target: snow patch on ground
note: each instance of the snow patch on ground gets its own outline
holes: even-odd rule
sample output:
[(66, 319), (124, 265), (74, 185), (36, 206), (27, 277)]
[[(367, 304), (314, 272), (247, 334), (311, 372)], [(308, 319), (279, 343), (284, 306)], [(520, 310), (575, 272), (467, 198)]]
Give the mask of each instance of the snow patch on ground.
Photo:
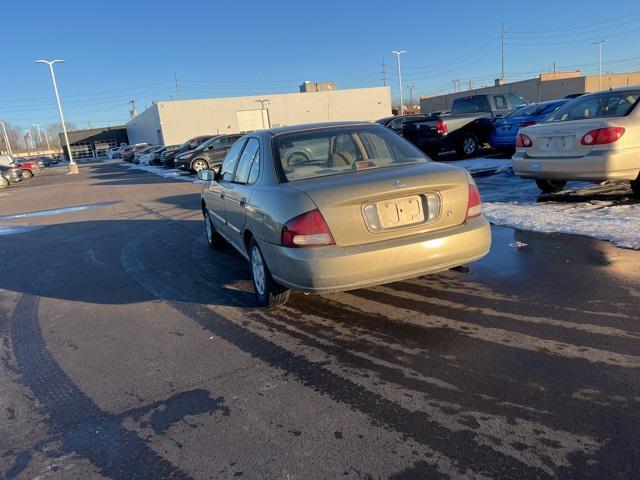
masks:
[(140, 170), (160, 176), (164, 178), (168, 178), (195, 183), (200, 182), (192, 176), (187, 172), (182, 171), (175, 169), (167, 169), (163, 167), (147, 165), (132, 164), (123, 162), (117, 164), (128, 169)]
[(511, 168), (511, 159), (502, 158), (478, 157), (470, 159), (446, 162), (448, 164), (464, 168), (472, 173), (479, 172), (490, 171), (492, 170), (498, 172), (506, 170)]
[(602, 185), (596, 185), (585, 182), (570, 182), (562, 193), (551, 195), (541, 195), (534, 181), (515, 176), (510, 168), (491, 176), (475, 178), (483, 200), (483, 210), (488, 220), (494, 224), (538, 232), (575, 234), (612, 242), (616, 246), (640, 250), (640, 202), (632, 198), (628, 182), (614, 182)]
[(602, 207), (601, 205), (588, 203), (567, 204), (549, 203), (532, 204), (512, 203), (485, 203), (482, 207), (487, 218), (494, 224), (535, 231), (552, 233), (556, 232), (574, 234), (610, 241), (617, 246), (635, 249), (640, 249), (640, 205), (619, 205)]

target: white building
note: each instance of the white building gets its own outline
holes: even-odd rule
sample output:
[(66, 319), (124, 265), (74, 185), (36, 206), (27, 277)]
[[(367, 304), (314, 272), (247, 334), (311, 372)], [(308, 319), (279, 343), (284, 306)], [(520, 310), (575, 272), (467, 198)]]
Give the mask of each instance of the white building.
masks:
[(169, 101), (158, 102), (131, 120), (126, 126), (130, 144), (146, 142), (152, 144), (178, 144), (198, 135), (235, 133), (251, 131), (272, 127), (318, 122), (350, 120), (361, 121), (374, 121), (380, 118), (391, 115), (391, 96), (389, 87), (368, 88), (224, 98)]

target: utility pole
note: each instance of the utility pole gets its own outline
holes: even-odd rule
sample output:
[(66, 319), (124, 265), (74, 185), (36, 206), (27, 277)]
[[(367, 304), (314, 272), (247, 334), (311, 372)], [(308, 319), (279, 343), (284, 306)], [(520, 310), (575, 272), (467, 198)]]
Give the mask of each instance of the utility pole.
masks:
[(602, 44), (607, 40), (600, 40), (592, 43), (595, 45), (598, 45), (599, 65), (599, 90), (602, 90)]
[(460, 91), (460, 80), (458, 79), (453, 79), (451, 80), (453, 84), (454, 92), (455, 93)]
[(502, 23), (501, 28), (501, 79), (503, 83), (505, 79), (504, 66), (504, 50), (505, 42), (504, 44), (505, 36), (505, 30), (504, 23)]
[(34, 123), (34, 126), (36, 126), (38, 134), (38, 136), (40, 144), (44, 143), (43, 142), (41, 133), (40, 126), (38, 123)]
[(409, 103), (410, 109), (413, 109), (413, 90), (415, 87), (415, 85), (411, 84), (412, 85), (407, 85), (407, 87), (409, 90)]
[(387, 84), (387, 74), (386, 69), (385, 60), (383, 57), (381, 68), (381, 79), (383, 82), (383, 86), (386, 86)]
[(175, 72), (174, 71), (175, 89), (175, 95), (177, 100), (179, 97), (179, 86), (177, 77), (177, 73)]
[(468, 90), (471, 91), (473, 90), (472, 85), (472, 83), (469, 79), (468, 84)]
[(2, 125), (3, 133), (6, 146), (7, 150), (9, 154), (12, 154), (12, 150), (11, 147), (4, 122), (0, 121), (0, 125)]
[(401, 68), (400, 55), (407, 52), (403, 50), (398, 51), (394, 50), (390, 53), (396, 55), (397, 59), (398, 76), (399, 84), (400, 104), (399, 108), (398, 113), (401, 117), (403, 114), (403, 90), (402, 83)]
[(131, 105), (131, 109), (129, 111), (131, 119), (135, 118), (137, 115), (136, 105), (136, 101), (135, 99), (131, 99), (128, 103)]

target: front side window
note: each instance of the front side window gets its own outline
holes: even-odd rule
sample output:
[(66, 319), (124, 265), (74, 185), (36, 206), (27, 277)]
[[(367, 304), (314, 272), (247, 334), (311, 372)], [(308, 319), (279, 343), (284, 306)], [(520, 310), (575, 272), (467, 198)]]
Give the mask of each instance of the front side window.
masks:
[(219, 177), (220, 181), (225, 181), (230, 182), (233, 178), (235, 169), (240, 153), (241, 152), (245, 142), (237, 142), (227, 153), (223, 162), (220, 170)]
[(512, 93), (508, 93), (507, 96), (511, 104), (511, 108), (515, 109), (523, 106), (528, 104), (528, 102), (524, 99), (518, 95)]
[(428, 158), (412, 145), (389, 129), (373, 125), (361, 126), (335, 127), (309, 131), (293, 132), (276, 136), (273, 140), (280, 165), (287, 181), (292, 181), (394, 166), (416, 163), (428, 163)]
[(588, 119), (626, 116), (634, 107), (637, 103), (640, 96), (640, 90), (634, 91), (609, 92), (582, 96), (568, 103), (548, 117), (544, 122), (546, 123)]
[(249, 174), (253, 162), (259, 150), (259, 141), (255, 138), (249, 138), (240, 158), (236, 172), (234, 182), (244, 184), (248, 183)]

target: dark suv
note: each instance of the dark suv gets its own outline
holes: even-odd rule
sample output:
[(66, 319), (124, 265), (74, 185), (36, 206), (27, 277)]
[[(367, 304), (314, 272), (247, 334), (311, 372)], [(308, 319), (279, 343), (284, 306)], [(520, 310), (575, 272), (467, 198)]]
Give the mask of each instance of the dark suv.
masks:
[(174, 159), (179, 155), (188, 151), (194, 150), (202, 144), (213, 137), (213, 135), (205, 135), (191, 138), (182, 144), (176, 149), (162, 153), (160, 159), (162, 166), (169, 168), (174, 168)]
[(233, 135), (225, 135), (215, 136), (203, 143), (193, 151), (188, 151), (178, 155), (174, 159), (175, 167), (184, 170), (197, 172), (209, 169), (221, 163), (232, 144), (244, 135), (242, 134), (237, 134)]

